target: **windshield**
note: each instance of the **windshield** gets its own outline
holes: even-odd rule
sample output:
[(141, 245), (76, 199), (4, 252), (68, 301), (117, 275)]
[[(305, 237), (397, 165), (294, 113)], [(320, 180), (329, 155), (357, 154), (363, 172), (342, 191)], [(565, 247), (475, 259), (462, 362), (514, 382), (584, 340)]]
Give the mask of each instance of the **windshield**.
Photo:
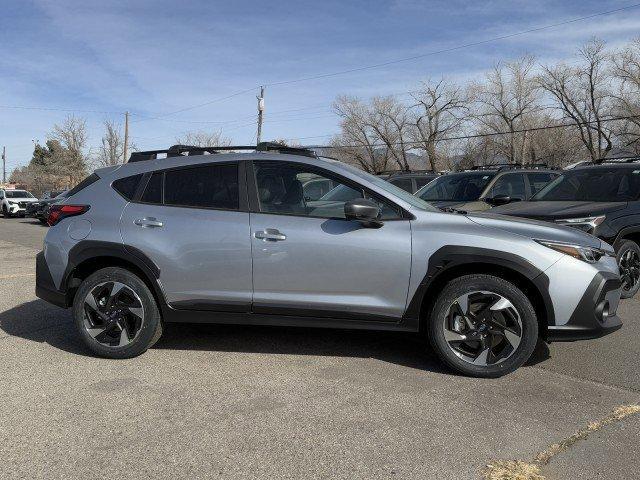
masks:
[(8, 190), (5, 192), (7, 198), (35, 198), (32, 194), (26, 191), (22, 190)]
[[(383, 179), (346, 164), (341, 164), (341, 167), (347, 169), (353, 174), (371, 183), (394, 196), (395, 196), (408, 203), (413, 207), (423, 210), (440, 212), (440, 210), (410, 193), (390, 183)], [(332, 192), (328, 192), (325, 196), (327, 196)]]
[(488, 183), (495, 176), (495, 172), (464, 172), (466, 173), (449, 174), (437, 178), (416, 192), (415, 195), (426, 201), (457, 201), (464, 202), (477, 200)]
[(536, 201), (586, 201), (609, 202), (638, 200), (640, 192), (640, 169), (625, 168), (597, 169), (588, 168), (564, 173), (540, 190), (531, 200)]

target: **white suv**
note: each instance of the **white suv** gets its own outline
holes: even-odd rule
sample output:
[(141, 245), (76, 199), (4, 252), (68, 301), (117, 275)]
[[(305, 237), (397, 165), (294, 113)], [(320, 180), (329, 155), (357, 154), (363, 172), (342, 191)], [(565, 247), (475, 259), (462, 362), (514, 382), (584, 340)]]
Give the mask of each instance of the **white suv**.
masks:
[(27, 204), (35, 202), (39, 200), (29, 192), (24, 190), (0, 189), (0, 207), (5, 218), (18, 215), (23, 217), (25, 214)]

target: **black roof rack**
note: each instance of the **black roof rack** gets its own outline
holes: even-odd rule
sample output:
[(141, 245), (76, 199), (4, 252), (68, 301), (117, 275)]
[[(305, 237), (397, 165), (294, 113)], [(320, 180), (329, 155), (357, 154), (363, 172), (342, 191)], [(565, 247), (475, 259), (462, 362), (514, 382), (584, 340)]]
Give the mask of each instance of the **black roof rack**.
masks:
[(438, 174), (440, 173), (429, 169), (419, 170), (409, 170), (385, 170), (377, 172), (376, 171), (376, 175), (387, 175), (394, 176), (392, 175), (413, 174)]
[(557, 167), (551, 167), (546, 164), (542, 163), (528, 164), (524, 165), (520, 164), (497, 163), (495, 164), (479, 165), (471, 167), (470, 171), (471, 170), (495, 170), (520, 169), (553, 169)]
[(255, 146), (251, 145), (233, 146), (219, 146), (205, 147), (182, 145), (173, 145), (168, 149), (144, 151), (132, 152), (128, 162), (134, 162), (158, 159), (158, 155), (166, 154), (167, 158), (171, 157), (210, 154), (215, 154), (224, 151), (247, 151), (276, 152), (286, 154), (292, 154), (318, 158), (317, 154), (311, 149), (299, 147), (291, 147), (277, 143), (269, 142), (262, 142)]

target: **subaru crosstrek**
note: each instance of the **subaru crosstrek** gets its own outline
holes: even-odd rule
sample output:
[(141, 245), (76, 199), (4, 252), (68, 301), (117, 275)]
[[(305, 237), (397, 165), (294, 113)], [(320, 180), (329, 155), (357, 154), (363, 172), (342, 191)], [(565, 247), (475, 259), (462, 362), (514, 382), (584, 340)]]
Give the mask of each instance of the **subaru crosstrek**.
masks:
[[(160, 338), (165, 322), (200, 322), (363, 329), (423, 332), (440, 359), (455, 370), (471, 376), (496, 377), (515, 370), (530, 357), (539, 338), (552, 342), (596, 338), (621, 327), (617, 312), (621, 285), (614, 251), (607, 243), (576, 229), (541, 222), (486, 214), (469, 215), (442, 211), (390, 183), (338, 161), (319, 158), (307, 150), (260, 144), (254, 153), (219, 153), (224, 149), (183, 147), (136, 154), (128, 164), (97, 170), (51, 208), (44, 250), (37, 256), (37, 296), (59, 306), (71, 307), (79, 335), (95, 354), (111, 358), (129, 358), (143, 353)], [(338, 199), (305, 200), (302, 183), (312, 178), (328, 179), (351, 194)]]

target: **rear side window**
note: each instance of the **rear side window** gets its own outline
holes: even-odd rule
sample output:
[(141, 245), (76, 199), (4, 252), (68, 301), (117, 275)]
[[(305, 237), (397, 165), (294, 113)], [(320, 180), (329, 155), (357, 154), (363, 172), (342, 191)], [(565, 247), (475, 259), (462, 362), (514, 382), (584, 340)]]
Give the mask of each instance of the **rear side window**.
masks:
[(126, 199), (130, 201), (132, 200), (135, 194), (140, 181), (143, 175), (141, 174), (131, 176), (127, 177), (116, 180), (112, 183), (112, 187)]
[(508, 196), (513, 199), (516, 198), (522, 200), (525, 198), (525, 191), (524, 174), (513, 173), (511, 174), (506, 174), (498, 178), (492, 187), (489, 197), (503, 196)]
[(398, 179), (393, 179), (389, 182), (404, 190), (411, 193), (413, 192), (413, 187), (411, 178), (402, 178)]
[(177, 170), (165, 171), (164, 200), (164, 205), (235, 210), (239, 209), (238, 168), (236, 164), (225, 164), (221, 165), (210, 165)]
[(558, 174), (549, 173), (543, 172), (538, 173), (531, 173), (527, 174), (530, 184), (531, 190), (531, 194), (534, 195), (544, 187), (545, 185), (558, 176)]
[(100, 177), (94, 173), (87, 177), (74, 187), (68, 192), (67, 197), (71, 197), (95, 182), (99, 180)]
[(430, 182), (433, 178), (434, 177), (415, 177), (414, 179), (416, 184), (416, 188), (417, 190), (421, 188)]
[(146, 203), (161, 204), (162, 202), (163, 174), (163, 172), (154, 172), (148, 181), (141, 199), (142, 202)]

